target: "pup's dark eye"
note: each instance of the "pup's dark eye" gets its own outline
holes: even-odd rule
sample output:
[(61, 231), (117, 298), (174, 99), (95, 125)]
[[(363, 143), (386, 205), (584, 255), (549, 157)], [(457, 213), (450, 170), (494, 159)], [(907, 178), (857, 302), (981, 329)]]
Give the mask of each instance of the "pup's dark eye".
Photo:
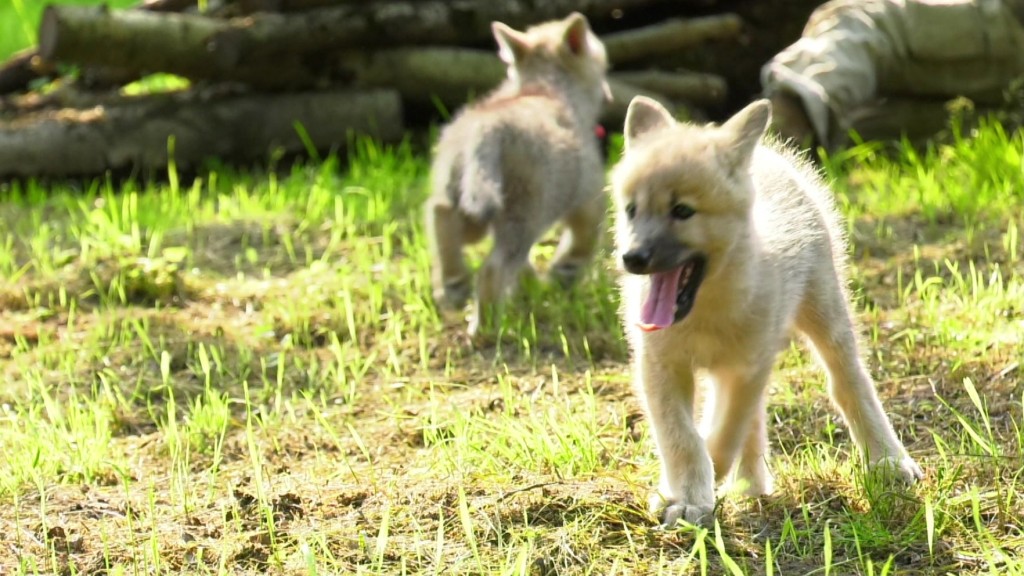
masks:
[(631, 202), (626, 205), (625, 209), (625, 213), (628, 219), (634, 219), (636, 212), (636, 204)]
[(680, 203), (673, 206), (671, 213), (672, 219), (683, 220), (689, 219), (696, 213), (695, 209), (688, 205)]

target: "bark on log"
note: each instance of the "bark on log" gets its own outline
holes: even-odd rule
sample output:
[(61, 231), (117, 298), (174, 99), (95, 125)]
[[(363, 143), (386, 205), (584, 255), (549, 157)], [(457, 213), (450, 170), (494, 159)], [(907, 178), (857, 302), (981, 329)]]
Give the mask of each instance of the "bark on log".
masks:
[[(698, 6), (705, 5), (707, 0), (547, 0), (540, 2), (533, 0), (266, 0), (230, 0), (223, 10), (230, 15), (251, 14), (262, 12), (294, 13), (326, 8), (362, 6), (376, 12), (384, 8), (390, 11), (407, 14), (444, 11), (450, 21), (472, 28), (478, 39), (490, 37), (489, 19), (498, 19), (513, 27), (521, 27), (547, 19), (561, 18), (573, 11), (578, 11), (592, 18), (606, 18), (614, 13), (616, 18), (632, 10), (656, 5), (687, 4)], [(470, 26), (473, 21), (483, 26)]]
[(44, 11), (39, 34), (39, 52), (45, 59), (112, 68), (142, 73), (155, 72), (169, 72), (195, 79), (239, 81), (262, 87), (307, 86), (315, 84), (320, 74), (302, 60), (301, 52), (287, 52), (272, 60), (250, 64), (243, 61), (245, 56), (235, 42), (218, 42), (218, 37), (228, 37), (246, 30), (246, 23), (234, 20), (227, 21), (186, 14), (157, 14), (128, 10), (111, 11), (105, 7), (51, 6)]
[(700, 107), (721, 106), (727, 98), (728, 90), (726, 80), (719, 75), (691, 72), (667, 72), (655, 70), (633, 71), (613, 72), (610, 77), (621, 82), (646, 90), (662, 94), (675, 100), (686, 102)]
[(593, 18), (607, 18), (613, 13), (665, 3), (669, 0), (546, 0), (540, 3), (533, 0), (374, 0), (355, 2), (334, 0), (331, 7), (307, 9), (312, 0), (278, 0), (282, 10), (297, 10), (286, 15), (271, 13), (254, 13), (247, 18), (235, 20), (245, 23), (218, 34), (213, 43), (234, 45), (235, 52), (261, 58), (279, 51), (285, 46), (288, 50), (313, 54), (344, 49), (384, 48), (399, 45), (471, 45), (481, 42), (489, 42), (492, 37), (491, 22), (499, 21), (520, 29), (539, 22), (563, 17), (574, 10)]
[(241, 14), (252, 14), (258, 12), (294, 12), (350, 4), (362, 3), (367, 0), (231, 0), (225, 8)]
[(168, 138), (173, 136), (176, 165), (186, 169), (196, 167), (205, 159), (215, 157), (227, 160), (263, 160), (275, 149), (282, 149), (287, 153), (301, 153), (305, 148), (295, 126), (301, 123), (313, 145), (320, 149), (327, 149), (344, 141), (349, 133), (362, 133), (384, 141), (398, 141), (403, 135), (401, 104), (397, 92), (388, 90), (360, 91), (345, 90), (276, 95), (239, 95), (209, 99), (199, 98), (193, 92), (126, 99), (118, 105), (100, 106), (84, 110), (51, 111), (41, 118), (23, 118), (0, 127), (0, 177), (24, 177), (38, 175), (61, 176), (103, 173), (107, 170), (131, 169), (148, 170), (164, 167), (168, 160)]
[(495, 87), (506, 77), (506, 67), (493, 52), (458, 48), (397, 48), (372, 52), (349, 53), (341, 56), (339, 63), (344, 72), (352, 77), (355, 86), (365, 88), (394, 87), (405, 100), (421, 104), (429, 104), (436, 98), (447, 106), (456, 106), (466, 101), (467, 96), (484, 93)]
[[(422, 105), (435, 104), (435, 98), (451, 110), (461, 105), (474, 94), (480, 95), (494, 88), (505, 78), (506, 67), (493, 52), (458, 48), (396, 48), (368, 53), (351, 53), (341, 57), (340, 66), (353, 77), (355, 85), (364, 88), (389, 87), (396, 89), (406, 101)], [(631, 85), (611, 75), (608, 80), (614, 100), (605, 106), (601, 121), (611, 126), (621, 126), (629, 101), (638, 94), (647, 95), (673, 108), (680, 105), (671, 98), (654, 90)]]
[(605, 35), (601, 38), (605, 45), (610, 61), (619, 64), (652, 59), (660, 55), (676, 53), (710, 40), (736, 37), (740, 30), (743, 22), (734, 14), (719, 15), (688, 19), (673, 19), (645, 27)]

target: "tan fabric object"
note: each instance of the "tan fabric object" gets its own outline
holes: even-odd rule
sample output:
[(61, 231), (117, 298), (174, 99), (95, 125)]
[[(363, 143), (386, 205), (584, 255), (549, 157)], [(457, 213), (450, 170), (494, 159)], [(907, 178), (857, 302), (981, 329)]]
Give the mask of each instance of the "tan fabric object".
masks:
[(819, 7), (811, 16), (800, 39), (777, 55), (761, 69), (761, 79), (766, 96), (784, 90), (799, 97), (803, 102), (820, 144), (829, 146), (847, 132), (851, 111), (886, 96), (954, 97), (963, 95), (984, 103), (1001, 98), (1002, 90), (1015, 78), (1024, 74), (1024, 28), (1014, 14), (1022, 8), (1019, 0), (835, 0)]

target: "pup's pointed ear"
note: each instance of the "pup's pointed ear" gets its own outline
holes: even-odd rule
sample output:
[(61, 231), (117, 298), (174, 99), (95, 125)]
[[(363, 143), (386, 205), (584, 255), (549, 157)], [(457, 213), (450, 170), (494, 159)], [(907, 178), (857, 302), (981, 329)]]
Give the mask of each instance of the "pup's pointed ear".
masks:
[(517, 31), (501, 22), (495, 21), (492, 24), (492, 32), (499, 46), (499, 56), (505, 63), (510, 65), (521, 59), (526, 53), (530, 46), (524, 33)]
[(748, 105), (738, 112), (722, 125), (721, 129), (723, 133), (722, 158), (730, 168), (737, 169), (745, 167), (752, 155), (755, 148), (761, 139), (771, 118), (771, 105), (768, 99), (760, 99)]
[(588, 21), (584, 15), (578, 12), (573, 12), (564, 20), (565, 24), (564, 43), (572, 54), (577, 55), (581, 55), (587, 52), (588, 48), (588, 36), (590, 29)]
[(630, 103), (627, 110), (624, 126), (624, 132), (626, 148), (630, 148), (638, 137), (646, 133), (673, 125), (675, 121), (672, 115), (662, 104), (651, 98), (644, 96), (636, 96)]

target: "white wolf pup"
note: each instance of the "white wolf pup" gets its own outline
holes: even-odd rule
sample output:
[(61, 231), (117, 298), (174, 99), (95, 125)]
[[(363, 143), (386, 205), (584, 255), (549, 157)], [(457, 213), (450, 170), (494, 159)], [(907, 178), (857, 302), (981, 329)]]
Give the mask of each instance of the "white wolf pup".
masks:
[(463, 257), (463, 246), (481, 240), (490, 230), (493, 234), (493, 248), (479, 272), (475, 309), (468, 328), (473, 335), (485, 315), (490, 315), (503, 296), (513, 288), (527, 263), (531, 247), (558, 219), (567, 224), (549, 274), (566, 286), (576, 280), (593, 256), (601, 236), (606, 206), (603, 165), (594, 130), (603, 101), (608, 97), (606, 52), (583, 15), (575, 12), (562, 20), (543, 23), (520, 32), (496, 21), (492, 25), (501, 58), (508, 66), (508, 78), (495, 91), (461, 111), (440, 135), (432, 168), (433, 192), (425, 207), (427, 234), (431, 249), (433, 294), (436, 302), (458, 309), (464, 306), (470, 294), (471, 278)]
[[(617, 250), (626, 271), (622, 279), (622, 316), (633, 349), (636, 386), (646, 407), (661, 460), (661, 482), (650, 504), (667, 526), (679, 520), (707, 523), (713, 519), (715, 485), (733, 470), (750, 495), (770, 493), (773, 480), (767, 467), (766, 388), (775, 359), (793, 331), (803, 334), (828, 373), (829, 393), (851, 429), (853, 439), (871, 463), (892, 468), (909, 483), (923, 475), (903, 447), (881, 405), (861, 356), (845, 284), (846, 245), (829, 192), (814, 172), (781, 147), (762, 140), (771, 112), (767, 99), (752, 103), (721, 126), (678, 123), (662, 105), (640, 96), (630, 103), (625, 123), (626, 151), (613, 173), (612, 186), (617, 205), (616, 224)], [(695, 412), (695, 372), (709, 377), (704, 434), (698, 433)]]

